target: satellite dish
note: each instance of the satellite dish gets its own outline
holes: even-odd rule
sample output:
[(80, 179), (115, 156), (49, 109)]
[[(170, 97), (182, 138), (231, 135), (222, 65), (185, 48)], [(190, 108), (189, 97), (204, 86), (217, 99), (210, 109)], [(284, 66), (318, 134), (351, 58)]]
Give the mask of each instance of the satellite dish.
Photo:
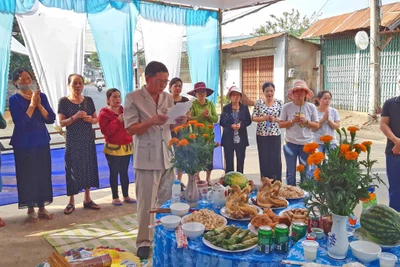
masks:
[(359, 50), (363, 50), (367, 49), (367, 48), (369, 44), (369, 38), (368, 34), (364, 31), (360, 31), (356, 34), (355, 39), (355, 43), (357, 47)]

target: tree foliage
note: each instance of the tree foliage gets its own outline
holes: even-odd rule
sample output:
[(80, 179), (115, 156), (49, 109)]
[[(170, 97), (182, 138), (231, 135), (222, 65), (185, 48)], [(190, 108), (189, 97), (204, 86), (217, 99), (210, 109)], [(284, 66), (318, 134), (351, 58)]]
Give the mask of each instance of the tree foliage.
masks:
[[(27, 55), (23, 55), (15, 53), (12, 52), (10, 57), (9, 74), (9, 79), (13, 78), (11, 77), (14, 70), (20, 67), (26, 68), (28, 70), (34, 75), (29, 57)], [(21, 33), (18, 33), (13, 37), (17, 40), (23, 45), (24, 45), (24, 41)]]
[(292, 35), (298, 37), (308, 29), (316, 20), (320, 16), (315, 11), (310, 17), (304, 16), (302, 18), (298, 10), (292, 9), (292, 12), (284, 12), (282, 16), (278, 17), (275, 15), (270, 15), (271, 19), (267, 21), (265, 25), (262, 25), (258, 28), (256, 28), (253, 34), (259, 36), (268, 35), (278, 33), (287, 33)]
[(90, 62), (89, 60), (91, 66), (95, 68), (100, 68), (101, 66), (100, 61), (98, 55), (98, 54), (99, 53), (95, 52), (91, 54), (89, 58), (90, 58)]

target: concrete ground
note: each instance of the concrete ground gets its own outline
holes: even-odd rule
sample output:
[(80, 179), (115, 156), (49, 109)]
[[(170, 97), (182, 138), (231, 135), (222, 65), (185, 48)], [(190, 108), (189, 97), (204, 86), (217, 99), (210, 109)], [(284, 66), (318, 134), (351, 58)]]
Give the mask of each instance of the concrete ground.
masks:
[[(9, 205), (0, 207), (0, 216), (6, 221), (7, 225), (0, 229), (0, 266), (9, 267), (13, 266), (20, 267), (32, 267), (42, 262), (55, 251), (49, 243), (40, 236), (45, 232), (67, 227), (77, 224), (88, 223), (129, 214), (136, 211), (136, 205), (130, 205), (126, 204), (121, 207), (115, 207), (111, 205), (111, 193), (110, 189), (100, 189), (92, 192), (92, 199), (101, 206), (101, 210), (97, 211), (91, 210), (84, 210), (82, 205), (83, 195), (81, 194), (76, 197), (76, 210), (70, 215), (64, 215), (63, 210), (68, 203), (68, 198), (65, 196), (55, 197), (53, 203), (47, 207), (49, 211), (55, 213), (55, 218), (50, 221), (41, 221), (35, 224), (25, 222), (27, 210), (19, 210), (16, 204)], [(340, 112), (343, 126), (357, 125), (363, 128), (359, 135), (359, 140), (373, 140), (372, 158), (379, 161), (374, 167), (374, 171), (379, 173), (380, 177), (387, 183), (387, 179), (385, 169), (385, 159), (384, 155), (385, 139), (379, 130), (378, 125), (363, 125), (367, 118), (366, 114), (351, 112)], [(245, 175), (250, 179), (259, 179), (259, 171), (258, 154), (256, 145), (255, 132), (256, 125), (253, 123), (249, 128), (249, 137), (250, 145), (247, 150), (245, 166)], [(377, 198), (379, 203), (388, 205), (388, 194), (386, 186), (382, 186), (377, 191)], [(212, 173), (212, 179), (218, 179), (223, 175), (223, 171), (217, 170)], [(12, 125), (9, 125), (8, 129), (2, 133), (2, 136), (10, 135), (12, 131)], [(131, 196), (134, 197), (135, 185), (131, 183), (130, 188)], [(284, 157), (282, 154), (283, 164), (283, 177), (285, 177), (285, 166)], [(360, 215), (361, 207), (356, 207), (356, 214)], [(183, 181), (186, 182), (186, 176)]]

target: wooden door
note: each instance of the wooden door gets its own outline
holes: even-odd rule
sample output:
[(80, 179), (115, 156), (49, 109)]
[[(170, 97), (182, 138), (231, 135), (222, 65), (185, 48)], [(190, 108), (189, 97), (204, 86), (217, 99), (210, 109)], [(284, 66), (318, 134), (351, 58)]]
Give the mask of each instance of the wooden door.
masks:
[(251, 58), (242, 59), (242, 90), (253, 103), (262, 96), (262, 87), (263, 83), (268, 82), (273, 82), (274, 59), (273, 56), (267, 56), (263, 57)]

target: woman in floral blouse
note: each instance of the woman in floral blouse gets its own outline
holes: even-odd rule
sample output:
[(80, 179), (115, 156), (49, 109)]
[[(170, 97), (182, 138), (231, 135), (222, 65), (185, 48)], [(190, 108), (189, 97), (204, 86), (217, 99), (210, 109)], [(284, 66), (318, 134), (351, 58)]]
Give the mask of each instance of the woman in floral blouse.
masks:
[(275, 86), (273, 83), (267, 82), (263, 84), (262, 89), (264, 94), (264, 98), (257, 100), (253, 110), (252, 119), (253, 121), (257, 122), (257, 144), (259, 157), (259, 161), (261, 177), (268, 177), (277, 180), (281, 180), (282, 167), (281, 156), (281, 132), (279, 126), (279, 119), (283, 104), (281, 101), (274, 98)]

